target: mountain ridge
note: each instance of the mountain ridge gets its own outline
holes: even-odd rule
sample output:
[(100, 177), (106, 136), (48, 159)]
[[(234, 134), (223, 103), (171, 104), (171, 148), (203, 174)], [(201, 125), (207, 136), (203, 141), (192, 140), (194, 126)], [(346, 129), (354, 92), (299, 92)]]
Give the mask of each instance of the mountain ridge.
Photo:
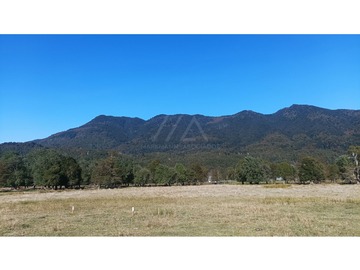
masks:
[[(114, 150), (130, 154), (139, 154), (161, 152), (169, 152), (181, 154), (189, 152), (193, 153), (214, 151), (234, 153), (243, 152), (250, 152), (267, 158), (296, 156), (303, 155), (308, 152), (331, 156), (343, 152), (351, 145), (360, 145), (360, 110), (354, 110), (340, 109), (332, 110), (309, 105), (294, 104), (271, 114), (261, 114), (247, 109), (233, 115), (213, 116), (181, 114), (169, 115), (161, 114), (146, 120), (137, 117), (113, 116), (100, 115), (81, 126), (57, 133), (45, 138), (28, 142), (51, 148), (68, 149), (99, 150)], [(209, 146), (213, 146), (213, 150), (209, 150)]]

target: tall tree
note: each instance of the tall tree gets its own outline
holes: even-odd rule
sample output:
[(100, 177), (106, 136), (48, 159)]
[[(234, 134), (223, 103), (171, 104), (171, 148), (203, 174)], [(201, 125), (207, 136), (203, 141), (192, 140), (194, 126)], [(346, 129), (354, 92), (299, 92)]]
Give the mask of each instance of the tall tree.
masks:
[(159, 166), (161, 162), (157, 159), (153, 159), (155, 160), (151, 160), (147, 166), (147, 167), (150, 171), (151, 175), (150, 176), (150, 181), (155, 184), (156, 183), (155, 179), (155, 175), (156, 171)]
[(176, 183), (183, 185), (185, 185), (189, 180), (188, 171), (184, 165), (180, 163), (178, 163), (175, 165), (176, 179)]
[(308, 181), (320, 182), (325, 179), (325, 177), (322, 164), (317, 160), (311, 157), (306, 157), (301, 160), (300, 164), (299, 173), (299, 178), (302, 183), (304, 183)]
[(259, 159), (249, 156), (246, 157), (240, 161), (236, 168), (236, 174), (237, 180), (243, 183), (248, 182), (251, 184), (255, 183), (259, 183), (264, 180), (265, 180), (265, 172), (264, 167), (262, 163)]
[(358, 183), (360, 183), (360, 161), (359, 163), (360, 157), (360, 146), (350, 146), (348, 152), (350, 152), (354, 163), (354, 167), (353, 172), (355, 178)]
[(151, 173), (149, 169), (139, 166), (135, 171), (134, 174), (135, 175), (134, 180), (134, 184), (138, 186), (144, 186), (150, 182)]
[(36, 150), (30, 154), (29, 158), (32, 164), (32, 171), (34, 178), (34, 184), (38, 186), (46, 186), (51, 187), (56, 189), (60, 186), (67, 186), (67, 178), (63, 167), (64, 157), (55, 151), (53, 150)]
[(134, 181), (134, 171), (133, 173), (134, 166), (133, 161), (129, 158), (121, 156), (117, 158), (116, 157), (114, 164), (114, 173), (116, 176), (120, 178), (120, 184), (123, 185), (129, 185), (133, 183)]
[(199, 164), (196, 163), (191, 166), (190, 169), (189, 175), (191, 179), (194, 184), (199, 183), (201, 184), (202, 183), (206, 180), (207, 176), (207, 172), (206, 168), (205, 168)]
[(120, 184), (121, 182), (121, 177), (116, 174), (115, 165), (115, 161), (114, 157), (109, 157), (107, 158), (99, 161), (94, 168), (93, 171), (92, 175), (93, 183), (99, 185), (101, 188), (101, 186), (110, 187), (114, 187)]
[(99, 161), (93, 170), (92, 177), (94, 183), (101, 186), (110, 187), (117, 187), (123, 185), (129, 185), (133, 183), (134, 179), (134, 174), (133, 170), (134, 166), (132, 160), (126, 157), (121, 156), (112, 154), (112, 155), (106, 158)]
[(335, 163), (338, 168), (339, 175), (341, 180), (349, 181), (350, 182), (352, 178), (352, 170), (351, 161), (348, 155), (341, 155), (336, 159), (336, 163)]
[(339, 179), (340, 172), (338, 166), (335, 164), (330, 164), (327, 166), (326, 177), (333, 182), (336, 182), (337, 179)]
[(76, 186), (80, 186), (82, 179), (82, 170), (81, 168), (75, 159), (71, 157), (65, 157), (63, 161), (63, 165), (68, 182), (67, 184), (72, 187)]

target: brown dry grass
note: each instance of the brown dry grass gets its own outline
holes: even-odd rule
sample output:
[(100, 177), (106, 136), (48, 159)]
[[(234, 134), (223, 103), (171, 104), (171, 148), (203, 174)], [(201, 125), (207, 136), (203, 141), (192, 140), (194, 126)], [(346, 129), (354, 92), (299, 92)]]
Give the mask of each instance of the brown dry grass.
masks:
[[(264, 188), (264, 186), (234, 185), (210, 185), (208, 186), (173, 187), (131, 188), (113, 190), (96, 190), (45, 192), (5, 193), (0, 195), (0, 235), (5, 236), (170, 236), (360, 236), (360, 185), (325, 185), (291, 186), (279, 188)], [(135, 206), (135, 214), (130, 210)], [(76, 210), (72, 213), (72, 205)]]

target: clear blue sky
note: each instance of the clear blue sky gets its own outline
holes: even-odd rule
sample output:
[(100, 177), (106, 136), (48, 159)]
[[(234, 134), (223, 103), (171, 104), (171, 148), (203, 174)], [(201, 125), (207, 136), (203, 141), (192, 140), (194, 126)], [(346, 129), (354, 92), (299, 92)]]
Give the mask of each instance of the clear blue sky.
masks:
[(54, 133), (82, 125), (98, 115), (130, 116), (148, 119), (158, 114), (172, 114), (181, 113), (217, 116), (233, 114), (243, 110), (251, 110), (268, 114), (293, 104), (306, 104), (333, 109), (360, 109), (360, 35), (202, 35), (24, 35), (16, 36), (0, 35), (0, 142), (17, 141), (21, 142), (46, 137)]

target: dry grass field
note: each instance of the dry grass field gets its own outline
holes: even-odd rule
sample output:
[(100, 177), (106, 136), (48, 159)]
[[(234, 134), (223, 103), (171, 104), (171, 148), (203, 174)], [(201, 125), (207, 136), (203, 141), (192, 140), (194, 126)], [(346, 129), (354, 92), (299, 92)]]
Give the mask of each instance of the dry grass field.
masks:
[[(266, 186), (258, 185), (215, 185), (172, 187), (132, 188), (108, 190), (55, 191), (47, 192), (36, 191), (30, 192), (0, 192), (0, 236), (7, 236), (360, 236), (360, 185), (330, 185), (319, 185)], [(135, 212), (131, 212), (134, 206)]]

